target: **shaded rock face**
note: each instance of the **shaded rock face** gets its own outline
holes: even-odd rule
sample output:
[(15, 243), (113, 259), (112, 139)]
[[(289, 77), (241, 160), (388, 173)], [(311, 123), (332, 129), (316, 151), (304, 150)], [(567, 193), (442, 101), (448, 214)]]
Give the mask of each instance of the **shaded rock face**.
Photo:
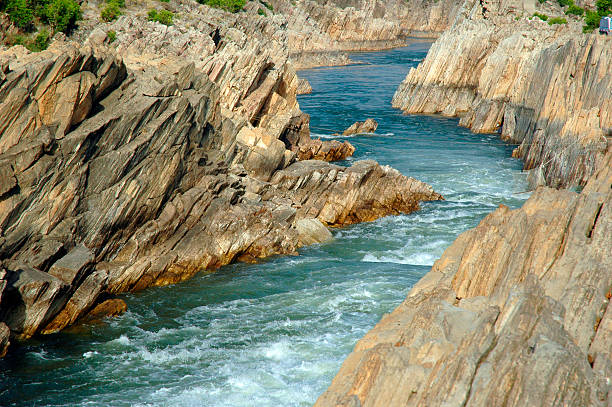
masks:
[[(168, 28), (129, 14), (112, 23), (118, 38), (114, 52), (105, 45), (105, 33), (94, 29), (83, 46), (57, 41), (46, 51), (34, 55), (17, 46), (0, 54), (0, 173), (0, 270), (0, 319), (17, 339), (56, 332), (78, 321), (122, 312), (126, 305), (112, 294), (181, 281), (204, 269), (213, 269), (234, 261), (251, 261), (275, 254), (295, 254), (300, 246), (330, 239), (325, 226), (339, 226), (416, 209), (420, 200), (441, 199), (429, 186), (372, 162), (359, 162), (346, 169), (321, 161), (298, 161), (305, 158), (340, 159), (354, 151), (351, 145), (310, 140), (307, 115), (302, 114), (296, 101), (297, 77), (288, 62), (285, 33), (279, 29), (283, 17), (250, 21), (186, 1), (173, 5), (185, 16), (181, 23)], [(5, 346), (4, 331), (1, 327), (0, 345)]]
[(601, 168), (588, 182), (581, 194), (540, 187), (521, 208), (513, 211), (503, 206), (488, 216), (475, 228), (460, 235), (431, 269), (413, 288), (404, 302), (390, 314), (385, 316), (356, 346), (346, 360), (329, 388), (317, 401), (316, 406), (428, 406), (539, 405), (608, 406), (612, 397), (609, 378), (612, 373), (611, 343), (612, 333), (610, 298), (612, 294), (612, 152), (608, 152)]
[[(511, 1), (478, 3), (467, 1), (454, 26), (439, 38), (418, 68), (411, 70), (394, 95), (393, 105), (409, 113), (440, 113), (444, 115), (461, 117), (460, 123), (476, 132), (495, 132), (501, 129), (501, 135), (504, 140), (519, 144), (514, 156), (524, 160), (525, 169), (535, 169), (532, 185), (545, 184), (555, 187), (583, 185), (597, 167), (610, 140), (612, 123), (612, 42), (601, 36), (580, 34), (580, 22), (552, 27), (536, 18), (530, 21), (522, 15), (531, 16), (536, 3)], [(550, 15), (563, 15), (561, 10), (554, 8), (546, 12)]]

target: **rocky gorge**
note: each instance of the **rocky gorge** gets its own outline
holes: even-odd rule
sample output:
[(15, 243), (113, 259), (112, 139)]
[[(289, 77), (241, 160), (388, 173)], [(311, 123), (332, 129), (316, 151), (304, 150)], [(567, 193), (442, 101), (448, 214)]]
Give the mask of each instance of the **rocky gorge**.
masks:
[[(555, 187), (584, 186), (580, 193), (540, 186), (520, 209), (510, 210), (502, 205), (475, 228), (460, 235), (424, 277), (410, 291), (404, 302), (384, 318), (355, 346), (326, 392), (320, 396), (315, 406), (418, 406), (546, 405), (605, 406), (612, 401), (609, 310), (612, 282), (612, 186), (611, 117), (612, 43), (605, 37), (579, 34), (577, 23), (552, 28), (532, 15), (537, 9), (533, 2), (466, 2), (453, 27), (437, 40), (422, 63), (410, 72), (394, 96), (393, 105), (409, 113), (435, 113), (460, 117), (460, 124), (480, 133), (499, 132), (503, 139), (519, 144), (514, 153), (531, 172), (531, 186), (546, 184)], [(548, 3), (548, 12), (562, 12)]]
[[(577, 33), (578, 23), (555, 27), (529, 18), (536, 9), (560, 14), (557, 4), (522, 1), (414, 2), (409, 9), (401, 2), (271, 2), (270, 16), (258, 16), (259, 3), (245, 5), (247, 18), (181, 0), (166, 6), (182, 18), (172, 27), (148, 21), (137, 8), (102, 28), (95, 18), (86, 19), (70, 40), (58, 37), (47, 51), (33, 54), (18, 46), (0, 52), (0, 324), (0, 354), (6, 353), (9, 342), (60, 331), (78, 321), (124, 312), (125, 304), (116, 294), (184, 281), (199, 272), (237, 261), (251, 262), (275, 254), (294, 254), (303, 246), (331, 239), (328, 226), (343, 226), (416, 210), (422, 201), (443, 199), (430, 186), (372, 161), (356, 161), (350, 167), (329, 163), (352, 155), (356, 148), (347, 141), (311, 139), (308, 116), (301, 111), (296, 98), (300, 84), (294, 68), (347, 62), (344, 51), (386, 48), (401, 44), (405, 36), (421, 31), (439, 36), (423, 62), (409, 73), (394, 97), (393, 104), (406, 112), (460, 116), (460, 124), (482, 133), (499, 132), (503, 139), (520, 145), (514, 152), (532, 172), (532, 185), (585, 187), (579, 192), (540, 187), (519, 210), (502, 206), (457, 239), (409, 293), (405, 301), (358, 342), (327, 391), (317, 400), (317, 406), (406, 405), (609, 405), (611, 385), (610, 316), (607, 312), (612, 284), (612, 189), (610, 40)], [(373, 133), (376, 124), (355, 131)], [(117, 32), (111, 46), (106, 30)]]
[[(435, 43), (424, 62), (407, 76), (394, 97), (393, 105), (409, 113), (435, 113), (460, 117), (460, 123), (476, 132), (500, 132), (503, 139), (519, 145), (513, 154), (524, 161), (526, 170), (533, 170), (532, 186), (543, 185), (558, 187), (584, 185), (592, 173), (599, 167), (612, 137), (612, 99), (609, 92), (612, 87), (612, 44), (607, 37), (581, 34), (578, 21), (552, 26), (532, 15), (536, 10), (536, 2), (507, 1), (473, 2), (467, 1), (453, 26)], [(539, 5), (537, 10), (563, 15), (561, 8)]]
[(120, 312), (126, 305), (113, 298), (113, 294), (183, 281), (203, 269), (213, 269), (236, 260), (249, 261), (275, 254), (295, 254), (298, 247), (332, 238), (325, 226), (340, 226), (416, 210), (420, 201), (442, 198), (431, 187), (371, 161), (356, 162), (348, 168), (310, 159), (338, 160), (355, 151), (347, 142), (310, 140), (307, 115), (301, 112), (296, 100), (297, 78), (288, 60), (285, 34), (276, 18), (246, 21), (184, 0), (174, 5), (184, 17), (182, 23), (167, 27), (145, 21), (138, 15), (127, 15), (114, 23), (119, 41), (109, 48), (104, 30), (94, 29), (82, 45), (57, 39), (46, 52), (30, 53), (18, 45), (1, 53), (0, 113), (3, 124), (0, 141), (1, 194), (0, 209), (0, 257), (2, 261), (0, 313), (3, 353), (9, 336), (18, 341), (36, 334), (57, 332), (93, 311)]

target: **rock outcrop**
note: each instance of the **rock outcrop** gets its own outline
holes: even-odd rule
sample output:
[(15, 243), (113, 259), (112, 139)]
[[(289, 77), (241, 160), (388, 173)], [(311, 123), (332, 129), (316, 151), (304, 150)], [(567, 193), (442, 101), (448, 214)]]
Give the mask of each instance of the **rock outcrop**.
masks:
[(347, 136), (357, 134), (370, 133), (374, 133), (378, 127), (378, 123), (373, 119), (369, 118), (362, 122), (356, 122), (344, 131), (342, 135)]
[(299, 95), (304, 94), (308, 94), (312, 93), (312, 88), (308, 80), (304, 78), (300, 78), (299, 81), (297, 90), (297, 94)]
[(551, 26), (537, 18), (528, 18), (537, 9), (550, 15), (563, 15), (561, 9), (528, 1), (467, 1), (454, 26), (442, 35), (431, 48), (426, 58), (416, 69), (412, 69), (393, 97), (393, 105), (409, 113), (438, 113), (461, 118), (460, 123), (476, 132), (495, 132), (500, 130), (503, 139), (520, 145), (513, 155), (524, 160), (525, 169), (534, 169), (532, 185), (545, 184), (555, 187), (583, 185), (596, 168), (612, 138), (612, 41), (602, 36), (580, 34), (580, 22)]
[[(33, 54), (18, 46), (0, 53), (0, 271), (0, 322), (9, 327), (14, 340), (56, 332), (84, 318), (89, 319), (125, 311), (125, 302), (111, 298), (117, 293), (181, 281), (204, 269), (213, 269), (234, 261), (251, 261), (275, 254), (296, 254), (299, 247), (331, 238), (325, 226), (340, 226), (416, 209), (420, 200), (441, 199), (430, 187), (373, 162), (357, 162), (347, 169), (321, 161), (299, 161), (308, 158), (343, 159), (353, 146), (309, 140), (308, 116), (301, 112), (295, 96), (298, 80), (289, 63), (282, 17), (250, 21), (185, 0), (172, 3), (182, 22), (170, 27), (144, 21), (144, 16), (128, 13), (110, 26), (118, 33), (113, 48), (107, 45), (104, 30), (94, 29), (83, 45), (57, 41), (47, 51)], [(6, 342), (4, 325), (0, 325), (0, 351)], [(319, 143), (317, 152), (305, 146)], [(306, 158), (301, 150), (314, 152)]]
[(503, 206), (487, 216), (476, 228), (461, 234), (426, 275), (412, 288), (404, 302), (390, 314), (385, 316), (356, 346), (344, 363), (329, 389), (317, 401), (316, 406), (472, 406), (495, 405), (520, 406), (531, 405), (607, 406), (612, 399), (612, 345), (612, 305), (612, 152), (607, 152), (601, 169), (590, 179), (581, 194), (540, 187), (519, 210), (511, 210)]
[(325, 65), (338, 65), (350, 62), (341, 51), (374, 50), (401, 46), (409, 35), (418, 35), (436, 36), (449, 27), (462, 2), (458, 0), (431, 1), (427, 0), (392, 0), (388, 1), (370, 0), (327, 0), (323, 1), (303, 0), (295, 2), (287, 0), (271, 0), (274, 11), (284, 15), (287, 19), (288, 43), (292, 58), (297, 67), (302, 68)]

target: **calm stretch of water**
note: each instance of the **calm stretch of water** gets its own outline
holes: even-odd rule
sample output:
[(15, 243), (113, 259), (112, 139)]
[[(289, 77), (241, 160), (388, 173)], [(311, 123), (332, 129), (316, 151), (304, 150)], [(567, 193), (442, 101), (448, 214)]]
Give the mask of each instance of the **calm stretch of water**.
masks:
[(390, 107), (392, 94), (409, 69), (425, 57), (428, 44), (420, 42), (403, 49), (355, 55), (369, 65), (309, 70), (301, 74), (312, 82), (314, 93), (300, 98), (302, 109), (312, 115), (313, 132), (324, 136), (342, 130), (355, 121), (371, 117), (379, 121), (379, 135), (354, 137), (350, 140), (357, 148), (355, 159), (372, 158), (429, 183), (448, 200), (425, 204), (419, 213), (382, 219), (376, 222), (333, 231), (336, 240), (331, 243), (302, 250), (300, 257), (278, 257), (258, 265), (231, 265), (212, 275), (201, 275), (185, 283), (126, 296), (129, 312), (105, 325), (91, 326), (47, 338), (41, 343), (30, 342), (0, 364), (0, 405), (109, 406), (309, 406), (323, 392), (354, 345), (385, 313), (391, 311), (459, 233), (474, 226), (501, 203), (517, 208), (524, 201), (526, 186), (517, 161), (509, 158), (511, 150), (494, 135), (475, 135), (457, 125), (456, 120), (422, 116), (405, 116)]

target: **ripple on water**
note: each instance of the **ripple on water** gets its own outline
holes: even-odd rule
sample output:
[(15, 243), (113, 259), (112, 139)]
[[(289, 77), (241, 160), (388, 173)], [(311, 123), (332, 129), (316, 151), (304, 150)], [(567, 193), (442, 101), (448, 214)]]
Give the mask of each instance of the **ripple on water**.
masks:
[(372, 64), (301, 72), (313, 86), (313, 94), (299, 97), (302, 109), (310, 114), (314, 135), (324, 138), (370, 116), (379, 122), (378, 135), (353, 135), (349, 140), (358, 148), (354, 159), (374, 159), (431, 184), (447, 201), (423, 203), (421, 212), (380, 219), (374, 222), (333, 230), (333, 242), (302, 249), (300, 257), (277, 257), (255, 265), (230, 265), (213, 274), (200, 275), (184, 283), (125, 296), (130, 311), (106, 324), (89, 326), (79, 332), (52, 335), (43, 342), (27, 344), (0, 363), (0, 397), (6, 405), (157, 406), (309, 406), (326, 388), (349, 351), (383, 314), (393, 309), (457, 235), (470, 228), (500, 204), (517, 207), (528, 197), (519, 161), (509, 158), (512, 148), (503, 144), (496, 135), (475, 135), (457, 125), (456, 120), (427, 116), (406, 116), (390, 107), (391, 96), (411, 66), (415, 66), (424, 57), (428, 47), (419, 41), (407, 48), (355, 56)]

